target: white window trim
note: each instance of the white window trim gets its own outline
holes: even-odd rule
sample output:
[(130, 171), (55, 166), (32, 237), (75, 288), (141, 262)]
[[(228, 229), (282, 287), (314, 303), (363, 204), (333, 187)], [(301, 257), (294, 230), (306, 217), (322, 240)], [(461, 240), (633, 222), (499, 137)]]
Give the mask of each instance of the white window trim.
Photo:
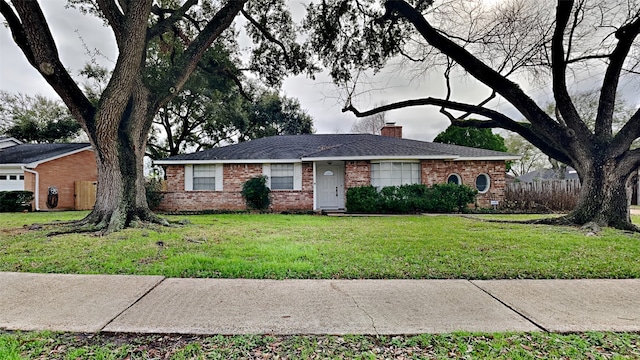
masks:
[[(391, 159), (389, 160), (375, 161), (371, 161), (370, 163), (371, 165), (375, 164), (388, 163), (410, 163), (421, 164), (421, 160), (405, 159)], [(422, 183), (422, 171), (421, 166), (418, 166), (418, 182), (415, 184), (419, 184)], [(373, 170), (371, 170), (370, 181), (370, 182), (373, 186)], [(381, 187), (376, 186), (379, 190)]]
[[(474, 184), (479, 193), (482, 194), (487, 193), (491, 187), (491, 178), (488, 174), (484, 173), (480, 173), (482, 174), (477, 175)], [(477, 188), (477, 180), (480, 176), (484, 176), (486, 178), (487, 182), (487, 186), (485, 190), (481, 191)]]
[(455, 176), (457, 178), (458, 182), (457, 186), (458, 185), (462, 185), (463, 184), (461, 176), (457, 173), (452, 173), (448, 175), (446, 179), (446, 182), (449, 183), (449, 179), (451, 176)]
[[(185, 179), (184, 180), (185, 187), (185, 191), (193, 191), (193, 164), (188, 164), (184, 166)], [(223, 177), (223, 164), (215, 164), (215, 190), (212, 191), (223, 191), (224, 178)], [(196, 190), (199, 191), (207, 191), (205, 190)]]
[[(302, 163), (298, 162), (293, 164), (293, 190), (275, 190), (278, 191), (298, 191), (302, 190)], [(271, 189), (271, 163), (263, 163), (263, 167), (262, 172), (265, 177), (266, 175), (266, 184), (269, 189)]]

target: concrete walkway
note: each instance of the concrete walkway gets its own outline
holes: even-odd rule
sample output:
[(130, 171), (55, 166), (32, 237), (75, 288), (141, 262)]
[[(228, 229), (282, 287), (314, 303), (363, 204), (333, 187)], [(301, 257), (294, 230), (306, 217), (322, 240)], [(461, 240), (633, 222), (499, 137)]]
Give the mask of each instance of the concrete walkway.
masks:
[(640, 279), (624, 280), (507, 280), (485, 281), (449, 280), (282, 280), (210, 279), (179, 279), (150, 276), (70, 275), (17, 273), (0, 273), (0, 328), (10, 330), (52, 330), (57, 331), (210, 334), (392, 334), (438, 333), (460, 330), (490, 332), (519, 331), (640, 331)]

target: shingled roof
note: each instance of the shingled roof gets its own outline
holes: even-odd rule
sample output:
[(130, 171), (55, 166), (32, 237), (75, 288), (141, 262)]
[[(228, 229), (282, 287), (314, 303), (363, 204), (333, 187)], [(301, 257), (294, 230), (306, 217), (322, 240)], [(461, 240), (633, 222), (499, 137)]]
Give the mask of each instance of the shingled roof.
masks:
[(23, 144), (0, 149), (0, 165), (28, 165), (45, 161), (76, 152), (81, 150), (90, 148), (90, 144), (86, 143), (65, 143), (57, 144)]
[(509, 160), (519, 158), (512, 154), (501, 152), (461, 146), (436, 143), (367, 134), (313, 134), (309, 135), (285, 135), (268, 137), (188, 154), (178, 155), (156, 161), (157, 164), (173, 164), (211, 162), (237, 162), (261, 160), (265, 161), (274, 160), (299, 160), (306, 161), (329, 160), (368, 159), (372, 160), (398, 158), (431, 159), (462, 160)]

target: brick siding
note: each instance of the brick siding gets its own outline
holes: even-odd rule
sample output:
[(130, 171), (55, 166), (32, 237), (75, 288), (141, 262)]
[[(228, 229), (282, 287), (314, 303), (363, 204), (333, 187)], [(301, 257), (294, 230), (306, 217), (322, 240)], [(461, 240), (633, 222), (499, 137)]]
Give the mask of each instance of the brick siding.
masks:
[(421, 163), (421, 179), (422, 183), (428, 186), (440, 183), (446, 183), (449, 176), (454, 173), (459, 175), (463, 184), (475, 189), (475, 181), (479, 174), (487, 174), (490, 179), (490, 183), (489, 190), (485, 193), (478, 193), (477, 202), (480, 207), (490, 207), (491, 200), (503, 201), (504, 197), (504, 191), (506, 187), (505, 176), (506, 165), (504, 161), (453, 161), (431, 160), (423, 160)]
[[(223, 164), (223, 170), (224, 182), (223, 191), (184, 191), (184, 165), (171, 165), (166, 167), (167, 190), (159, 209), (165, 211), (233, 210), (246, 210), (246, 204), (240, 193), (244, 182), (253, 177), (262, 175), (262, 164)], [(421, 182), (428, 186), (439, 183), (445, 183), (450, 174), (456, 173), (461, 177), (463, 184), (475, 188), (476, 177), (481, 174), (487, 174), (490, 179), (490, 186), (488, 192), (478, 195), (478, 205), (482, 207), (489, 207), (491, 200), (502, 201), (504, 197), (505, 181), (505, 161), (462, 161), (422, 160), (421, 165)], [(284, 190), (276, 190), (271, 192), (271, 211), (300, 211), (313, 210), (313, 163), (302, 163), (302, 190), (298, 191)], [(370, 161), (345, 161), (345, 190), (352, 187), (369, 185), (371, 174)]]
[[(40, 164), (34, 169), (39, 175), (39, 210), (72, 210), (75, 209), (75, 181), (97, 181), (97, 167), (94, 153), (90, 150), (80, 152)], [(47, 206), (48, 187), (55, 186), (58, 190), (58, 204), (56, 208), (50, 209)], [(25, 190), (31, 191), (35, 191), (35, 174), (29, 172), (25, 172)], [(35, 203), (33, 207), (35, 210)]]
[[(184, 165), (171, 165), (166, 167), (167, 190), (160, 205), (159, 210), (166, 211), (230, 210), (243, 210), (247, 209), (246, 203), (241, 194), (242, 186), (248, 179), (262, 175), (262, 164), (223, 164), (223, 191), (185, 191), (184, 178)], [(274, 211), (313, 210), (313, 163), (302, 163), (302, 190), (275, 190), (271, 192), (271, 204), (270, 209)]]

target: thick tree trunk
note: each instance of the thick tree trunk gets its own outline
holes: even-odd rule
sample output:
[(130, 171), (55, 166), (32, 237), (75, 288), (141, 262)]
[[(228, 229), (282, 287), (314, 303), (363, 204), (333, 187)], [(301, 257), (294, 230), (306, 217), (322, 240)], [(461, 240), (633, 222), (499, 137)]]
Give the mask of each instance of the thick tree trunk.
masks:
[(148, 91), (139, 80), (134, 87), (127, 109), (120, 119), (107, 119), (111, 115), (107, 112), (102, 114), (106, 118), (96, 119), (98, 124), (117, 124), (117, 126), (98, 126), (90, 135), (94, 146), (101, 150), (96, 152), (96, 157), (98, 169), (98, 183), (95, 206), (93, 210), (83, 221), (88, 227), (107, 233), (120, 230), (130, 225), (132, 221), (140, 220), (166, 224), (166, 221), (159, 218), (149, 209), (146, 198), (144, 171), (144, 159), (146, 144), (153, 113), (150, 109), (148, 99)]
[(596, 163), (587, 170), (581, 173), (582, 188), (578, 205), (568, 216), (569, 220), (576, 224), (583, 225), (590, 222), (594, 222), (600, 226), (607, 226), (620, 229), (637, 231), (639, 229), (631, 223), (626, 182), (632, 174), (621, 171), (614, 160), (607, 160), (600, 164)]

